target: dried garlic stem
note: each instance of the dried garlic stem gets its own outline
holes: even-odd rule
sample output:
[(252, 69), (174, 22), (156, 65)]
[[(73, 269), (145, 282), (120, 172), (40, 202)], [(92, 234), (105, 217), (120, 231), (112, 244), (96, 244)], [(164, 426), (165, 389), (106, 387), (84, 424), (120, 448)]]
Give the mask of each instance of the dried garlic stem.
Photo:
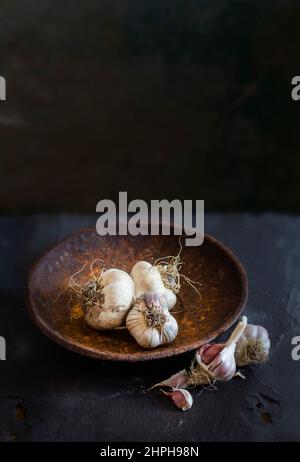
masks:
[(237, 325), (234, 330), (225, 344), (226, 347), (230, 347), (231, 345), (236, 343), (242, 334), (245, 329), (247, 325), (247, 317), (243, 315), (242, 319)]
[(239, 377), (243, 379), (246, 379), (245, 375), (244, 374), (243, 375), (241, 371), (237, 371), (234, 377)]

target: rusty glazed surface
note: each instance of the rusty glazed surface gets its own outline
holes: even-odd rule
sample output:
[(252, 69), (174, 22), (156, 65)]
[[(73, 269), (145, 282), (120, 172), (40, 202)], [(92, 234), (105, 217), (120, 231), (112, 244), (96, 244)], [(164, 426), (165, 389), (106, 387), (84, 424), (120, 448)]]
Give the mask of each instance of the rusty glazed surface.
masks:
[[(134, 361), (155, 359), (176, 355), (196, 348), (206, 341), (211, 340), (223, 331), (227, 330), (238, 317), (245, 306), (247, 295), (247, 280), (245, 272), (237, 258), (225, 247), (212, 237), (206, 235), (203, 245), (199, 247), (184, 247), (182, 254), (183, 267), (181, 271), (190, 278), (201, 282), (201, 299), (185, 282), (182, 286), (176, 306), (172, 311), (179, 325), (179, 333), (173, 343), (150, 350), (145, 350), (139, 346), (126, 330), (107, 332), (95, 331), (86, 325), (80, 308), (67, 292), (58, 297), (67, 288), (70, 276), (80, 270), (87, 261), (86, 269), (76, 277), (77, 281), (84, 282), (90, 278), (89, 263), (98, 258), (104, 259), (107, 266), (123, 269), (129, 272), (136, 261), (143, 260), (154, 262), (158, 257), (178, 254), (178, 236), (98, 236), (94, 227), (81, 230), (65, 239), (42, 256), (31, 271), (29, 279), (29, 310), (32, 317), (42, 332), (63, 346), (76, 352), (96, 358), (114, 360)], [(101, 269), (99, 262), (94, 267)]]

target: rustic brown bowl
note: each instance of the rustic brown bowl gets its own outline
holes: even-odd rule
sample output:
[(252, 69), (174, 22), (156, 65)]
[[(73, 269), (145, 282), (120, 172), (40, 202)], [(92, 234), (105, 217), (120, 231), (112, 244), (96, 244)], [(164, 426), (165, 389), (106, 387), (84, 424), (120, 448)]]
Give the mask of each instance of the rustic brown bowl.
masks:
[[(29, 279), (29, 311), (34, 321), (44, 334), (68, 349), (91, 357), (110, 360), (137, 361), (169, 357), (195, 349), (205, 342), (210, 341), (229, 328), (240, 315), (246, 303), (248, 286), (245, 271), (236, 256), (227, 248), (211, 236), (206, 235), (203, 245), (196, 247), (184, 247), (182, 254), (183, 267), (182, 272), (193, 280), (200, 281), (201, 298), (188, 284), (184, 283), (178, 295), (178, 301), (173, 311), (179, 326), (179, 332), (174, 342), (149, 351), (140, 347), (126, 330), (110, 331), (95, 331), (86, 325), (80, 308), (66, 290), (71, 275), (81, 269), (87, 261), (86, 268), (76, 277), (79, 282), (87, 281), (90, 276), (90, 263), (97, 258), (103, 259), (106, 265), (130, 271), (134, 263), (140, 260), (154, 262), (158, 257), (178, 254), (178, 236), (98, 236), (94, 227), (80, 230), (65, 239), (43, 255), (32, 268)], [(102, 262), (95, 262), (94, 267), (99, 269)]]

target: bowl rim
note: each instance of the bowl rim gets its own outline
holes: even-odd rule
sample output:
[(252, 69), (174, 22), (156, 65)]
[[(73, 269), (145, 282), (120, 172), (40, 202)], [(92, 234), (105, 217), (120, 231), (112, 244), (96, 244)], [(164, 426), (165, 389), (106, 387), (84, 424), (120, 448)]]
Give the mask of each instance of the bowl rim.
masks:
[[(44, 335), (65, 348), (73, 352), (96, 359), (105, 360), (135, 362), (167, 358), (188, 352), (197, 349), (203, 344), (211, 341), (229, 329), (239, 317), (243, 311), (246, 305), (248, 297), (248, 280), (246, 272), (241, 262), (231, 249), (214, 237), (205, 233), (203, 242), (209, 241), (225, 253), (229, 257), (236, 268), (241, 280), (241, 288), (240, 299), (234, 312), (227, 321), (209, 335), (196, 341), (186, 343), (177, 347), (157, 350), (156, 349), (133, 353), (118, 353), (101, 351), (68, 341), (59, 331), (55, 331), (50, 328), (48, 324), (40, 314), (33, 300), (32, 293), (32, 281), (34, 273), (41, 262), (54, 248), (80, 233), (96, 230), (94, 226), (89, 226), (80, 228), (61, 239), (44, 251), (36, 261), (32, 265), (29, 270), (28, 277), (27, 306), (27, 310), (34, 323)], [(127, 236), (116, 236), (124, 239)]]

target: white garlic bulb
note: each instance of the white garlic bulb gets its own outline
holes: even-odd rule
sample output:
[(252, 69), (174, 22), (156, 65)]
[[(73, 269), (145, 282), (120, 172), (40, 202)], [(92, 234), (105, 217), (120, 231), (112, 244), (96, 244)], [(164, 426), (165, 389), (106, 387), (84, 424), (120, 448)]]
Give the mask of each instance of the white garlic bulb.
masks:
[(95, 329), (113, 329), (122, 326), (125, 322), (126, 316), (132, 305), (135, 299), (134, 295), (135, 289), (133, 281), (129, 274), (124, 271), (117, 269), (110, 269), (103, 272), (102, 276), (91, 280), (85, 287), (85, 302), (82, 304), (85, 312), (85, 319), (88, 325)]
[(244, 366), (248, 364), (255, 363), (262, 363), (267, 361), (268, 359), (270, 347), (270, 342), (269, 335), (267, 331), (264, 327), (257, 325), (248, 324), (246, 328), (237, 343), (236, 348), (235, 354), (236, 362), (238, 366)]
[(134, 305), (127, 315), (126, 324), (128, 330), (140, 346), (150, 349), (154, 348), (158, 346), (172, 342), (175, 338), (178, 332), (178, 326), (176, 320), (169, 312), (166, 301), (163, 296), (161, 296), (156, 293), (147, 293), (137, 299)]
[(169, 311), (175, 306), (177, 299), (175, 293), (171, 290), (165, 287), (162, 280), (161, 275), (157, 268), (149, 263), (145, 261), (138, 261), (133, 267), (131, 272), (131, 276), (134, 282), (135, 286), (135, 295), (138, 299), (142, 294), (151, 292), (163, 296), (167, 304)]

